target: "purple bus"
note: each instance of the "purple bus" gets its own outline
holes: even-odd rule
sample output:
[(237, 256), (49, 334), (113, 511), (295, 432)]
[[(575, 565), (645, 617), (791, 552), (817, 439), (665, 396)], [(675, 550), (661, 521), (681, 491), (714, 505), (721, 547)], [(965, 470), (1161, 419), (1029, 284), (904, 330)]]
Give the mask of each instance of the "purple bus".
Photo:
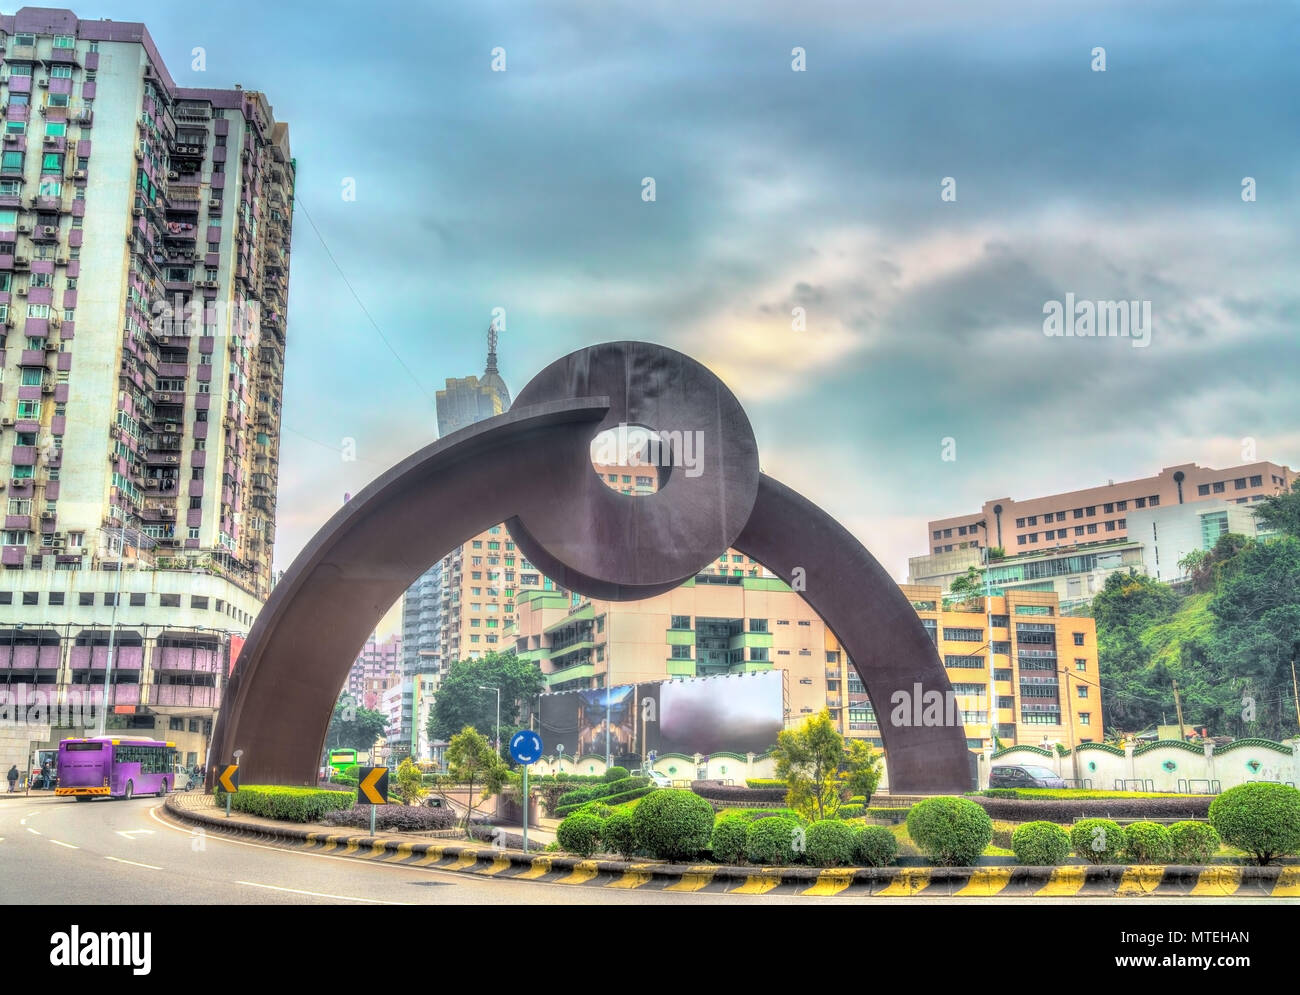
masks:
[(141, 794), (165, 795), (174, 785), (175, 743), (150, 740), (98, 737), (86, 739), (66, 739), (60, 742), (57, 761), (58, 780), (55, 796), (73, 796), (80, 802), (97, 796), (129, 798)]

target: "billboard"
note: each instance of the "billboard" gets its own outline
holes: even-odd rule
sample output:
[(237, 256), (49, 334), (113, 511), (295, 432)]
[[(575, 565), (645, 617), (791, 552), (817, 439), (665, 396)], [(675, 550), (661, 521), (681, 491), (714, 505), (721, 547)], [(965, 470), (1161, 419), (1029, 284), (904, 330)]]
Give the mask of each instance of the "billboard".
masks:
[(606, 755), (606, 726), (609, 730), (608, 752), (616, 758), (648, 752), (710, 755), (719, 752), (763, 754), (773, 747), (784, 724), (784, 673), (778, 670), (763, 673), (721, 676), (617, 686), (610, 690), (608, 703), (603, 689), (544, 694), (540, 698), (540, 730), (547, 755), (554, 755), (562, 744), (566, 756)]

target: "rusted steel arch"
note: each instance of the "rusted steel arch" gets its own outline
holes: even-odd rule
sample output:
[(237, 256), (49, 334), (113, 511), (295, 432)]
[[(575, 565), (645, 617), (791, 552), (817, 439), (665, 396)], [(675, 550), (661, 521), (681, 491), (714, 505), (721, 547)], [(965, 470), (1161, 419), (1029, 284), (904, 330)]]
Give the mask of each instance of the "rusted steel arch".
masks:
[[(729, 545), (747, 553), (798, 588), (844, 644), (877, 708), (894, 791), (964, 791), (970, 780), (963, 727), (889, 724), (894, 694), (936, 691), (946, 698), (952, 689), (934, 646), (902, 593), (865, 548), (825, 512), (759, 471), (752, 429), (736, 398), (710, 371), (681, 353), (648, 343), (617, 342), (581, 350), (554, 362), (524, 387), (511, 411), (463, 430), (419, 451), (376, 480), (327, 523), (289, 569), (256, 621), (224, 697), (210, 755), (219, 764), (241, 748), (244, 783), (313, 784), (335, 699), (353, 661), (380, 618), (418, 576), (450, 550), (492, 525), (506, 520), (520, 552), (545, 574), (581, 594), (613, 600), (638, 600), (673, 588), (713, 562)], [(699, 432), (698, 466), (667, 468), (657, 493), (633, 499), (606, 488), (591, 469), (589, 445), (596, 432), (625, 423), (643, 424), (671, 436)]]

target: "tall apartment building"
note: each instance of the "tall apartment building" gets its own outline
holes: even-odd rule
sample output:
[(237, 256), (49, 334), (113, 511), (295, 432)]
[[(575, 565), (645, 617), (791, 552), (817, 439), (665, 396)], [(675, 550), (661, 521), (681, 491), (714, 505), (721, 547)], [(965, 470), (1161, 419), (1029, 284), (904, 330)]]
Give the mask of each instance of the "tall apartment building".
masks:
[(224, 678), (271, 584), (294, 171), (287, 125), (276, 120), (264, 93), (177, 87), (143, 24), (80, 20), (68, 9), (25, 8), (1, 18), (3, 142), (0, 152), (0, 433), (0, 498), (7, 506), (0, 562), (0, 682), (69, 700), (104, 680), (114, 626), (111, 706), (116, 727), (155, 730), (201, 760)]
[(926, 547), (935, 555), (967, 548), (1001, 547), (1010, 555), (1063, 548), (1098, 541), (1128, 538), (1128, 515), (1131, 511), (1209, 500), (1246, 504), (1288, 491), (1297, 479), (1296, 470), (1268, 462), (1258, 462), (1220, 470), (1187, 464), (1164, 468), (1156, 476), (1020, 501), (1004, 498), (986, 501), (979, 512), (928, 522)]
[(365, 708), (375, 710), (383, 693), (402, 680), (402, 636), (392, 635), (382, 641), (372, 634), (347, 675), (347, 693)]
[[(400, 713), (401, 729), (388, 737), (403, 736), (420, 755), (419, 704), (421, 689), (435, 688), (445, 668), (462, 657), (460, 606), (471, 585), (477, 593), (464, 599), (465, 603), (482, 602), (485, 587), (494, 586), (493, 612), (503, 615), (506, 568), (513, 588), (515, 560), (511, 553), (509, 567), (494, 571), (496, 585), (484, 583), (485, 569), (461, 570), (465, 548), (459, 546), (421, 576), (403, 595), (402, 610), (404, 691)], [(488, 353), (483, 377), (447, 378), (445, 388), (436, 393), (437, 425), (439, 438), (508, 410), (512, 399), (498, 368), (496, 328), (488, 328)], [(480, 550), (488, 540), (484, 533), (472, 540)], [(488, 647), (485, 640), (479, 639), (475, 654)], [(472, 554), (470, 560), (478, 559), (481, 568), (484, 555)], [(502, 567), (497, 556), (493, 567)], [(499, 536), (489, 541), (500, 545)]]

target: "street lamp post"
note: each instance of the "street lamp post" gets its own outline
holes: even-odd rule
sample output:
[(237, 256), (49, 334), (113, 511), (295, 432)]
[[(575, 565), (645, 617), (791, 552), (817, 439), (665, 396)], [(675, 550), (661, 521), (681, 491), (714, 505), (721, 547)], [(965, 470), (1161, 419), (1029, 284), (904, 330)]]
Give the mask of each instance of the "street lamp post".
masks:
[(101, 709), (97, 725), (97, 736), (105, 736), (109, 691), (114, 660), (115, 640), (118, 610), (120, 601), (125, 560), (125, 520), (119, 531), (119, 545), (114, 599), (110, 622), (110, 628), (104, 685)]
[(495, 745), (495, 750), (499, 755), (500, 749), (500, 691), (499, 687), (478, 686), (480, 690), (488, 690), (496, 692), (496, 722)]

